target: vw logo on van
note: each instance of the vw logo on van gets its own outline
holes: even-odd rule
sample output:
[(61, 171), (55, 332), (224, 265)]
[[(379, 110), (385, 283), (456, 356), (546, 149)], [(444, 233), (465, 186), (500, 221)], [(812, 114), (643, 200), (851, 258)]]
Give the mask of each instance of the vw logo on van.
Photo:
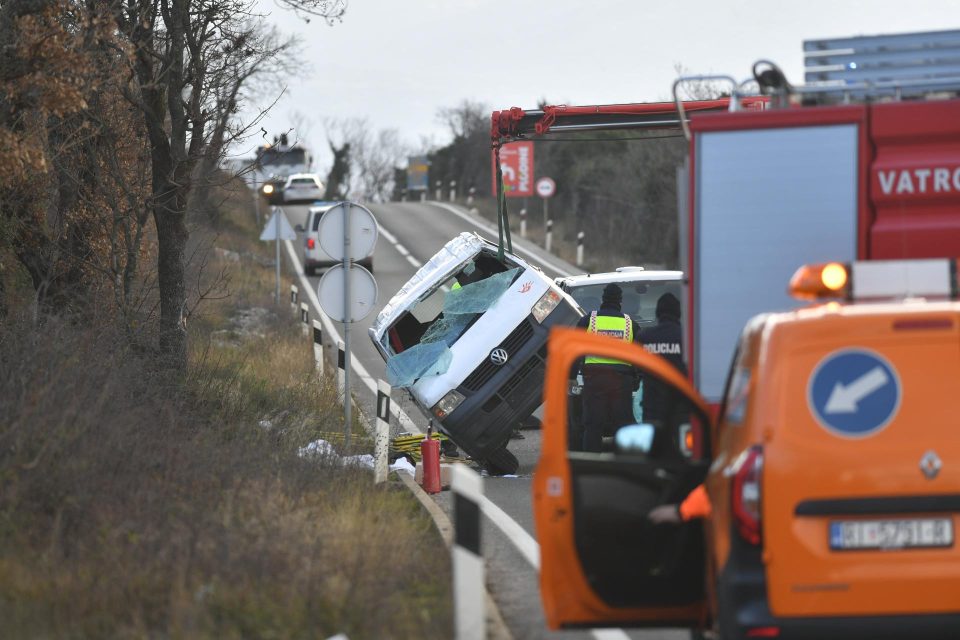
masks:
[(501, 366), (505, 364), (508, 360), (508, 354), (506, 350), (502, 348), (495, 348), (490, 354), (490, 361), (497, 366)]

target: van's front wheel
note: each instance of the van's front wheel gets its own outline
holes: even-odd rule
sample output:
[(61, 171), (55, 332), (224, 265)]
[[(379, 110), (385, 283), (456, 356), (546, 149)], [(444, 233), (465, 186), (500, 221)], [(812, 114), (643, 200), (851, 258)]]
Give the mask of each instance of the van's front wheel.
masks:
[(492, 475), (504, 475), (515, 474), (519, 468), (519, 460), (504, 446), (488, 454), (483, 461), (484, 468)]

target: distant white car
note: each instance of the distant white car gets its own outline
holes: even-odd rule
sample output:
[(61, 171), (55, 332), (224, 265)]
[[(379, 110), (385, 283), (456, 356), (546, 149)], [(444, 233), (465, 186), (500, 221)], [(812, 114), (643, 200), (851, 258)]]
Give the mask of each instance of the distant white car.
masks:
[(290, 175), (283, 187), (283, 196), (284, 202), (312, 202), (318, 200), (322, 200), (324, 195), (324, 186), (316, 174), (299, 173)]

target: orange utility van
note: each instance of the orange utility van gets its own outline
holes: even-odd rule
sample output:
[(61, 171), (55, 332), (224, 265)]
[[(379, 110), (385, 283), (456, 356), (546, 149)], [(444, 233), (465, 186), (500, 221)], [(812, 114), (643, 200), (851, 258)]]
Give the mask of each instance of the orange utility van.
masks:
[[(541, 457), (534, 478), (534, 508), (541, 553), (541, 593), (548, 623), (552, 628), (584, 626), (679, 626), (712, 631), (718, 638), (864, 638), (960, 638), (960, 556), (956, 541), (960, 498), (960, 304), (957, 300), (957, 263), (951, 259), (816, 265), (800, 269), (790, 284), (793, 295), (822, 301), (804, 309), (756, 316), (742, 330), (717, 418), (692, 386), (664, 360), (637, 347), (572, 329), (554, 329), (549, 342)], [(588, 453), (567, 451), (567, 387), (571, 369), (588, 354), (631, 362), (643, 374), (643, 386), (660, 385), (673, 395), (661, 412), (615, 432), (616, 452)], [(704, 484), (713, 509), (709, 519), (654, 525), (647, 516), (654, 506), (678, 503), (699, 484)]]

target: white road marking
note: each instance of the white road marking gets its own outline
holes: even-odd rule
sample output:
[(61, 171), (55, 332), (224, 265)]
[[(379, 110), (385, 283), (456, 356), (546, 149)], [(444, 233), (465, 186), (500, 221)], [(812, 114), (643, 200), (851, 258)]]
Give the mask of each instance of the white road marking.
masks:
[(591, 631), (593, 636), (596, 640), (629, 640), (629, 636), (621, 629), (595, 629)]
[[(428, 201), (425, 203), (438, 207), (440, 207), (454, 214), (473, 225), (485, 231), (490, 234), (492, 238), (497, 238), (499, 233), (498, 229), (492, 227), (461, 211), (455, 207), (446, 203), (433, 201)], [(560, 276), (570, 276), (576, 274), (560, 266), (555, 263), (540, 256), (520, 245), (518, 240), (513, 243), (514, 253), (521, 254), (531, 259), (552, 269)]]
[(484, 494), (481, 499), (481, 507), (484, 513), (515, 545), (522, 555), (535, 570), (540, 571), (540, 553), (539, 544), (527, 531)]
[(422, 263), (412, 256), (412, 255), (398, 240), (394, 235), (385, 229), (382, 225), (378, 225), (379, 229), (379, 234), (386, 238), (403, 257), (413, 266), (418, 269), (422, 266)]

